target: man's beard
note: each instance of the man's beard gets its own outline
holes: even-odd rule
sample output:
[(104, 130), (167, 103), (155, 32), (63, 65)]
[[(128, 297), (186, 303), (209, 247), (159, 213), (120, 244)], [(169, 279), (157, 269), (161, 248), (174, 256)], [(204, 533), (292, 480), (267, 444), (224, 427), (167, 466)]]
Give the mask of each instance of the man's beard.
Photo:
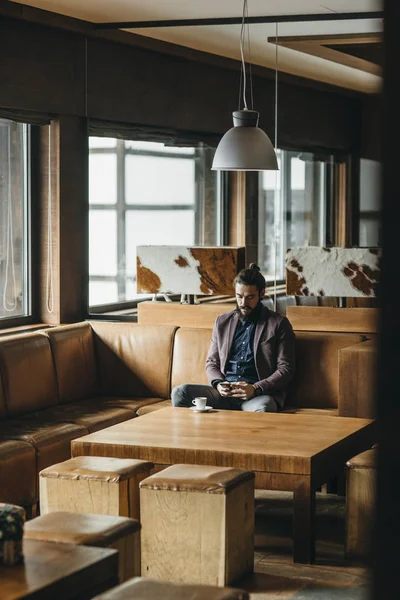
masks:
[(252, 309), (244, 311), (241, 310), (238, 304), (237, 305), (236, 311), (239, 315), (242, 320), (254, 322), (258, 320), (260, 311), (261, 309), (261, 302), (260, 300), (256, 307)]

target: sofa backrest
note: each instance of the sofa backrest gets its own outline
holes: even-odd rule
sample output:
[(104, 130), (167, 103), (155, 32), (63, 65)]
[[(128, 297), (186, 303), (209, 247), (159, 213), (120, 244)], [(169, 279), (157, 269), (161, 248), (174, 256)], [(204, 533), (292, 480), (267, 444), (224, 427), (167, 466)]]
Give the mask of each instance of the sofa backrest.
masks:
[(93, 331), (89, 323), (83, 322), (49, 329), (45, 332), (49, 338), (55, 366), (59, 391), (60, 404), (73, 402), (99, 395), (99, 389), (94, 349)]
[(58, 404), (58, 391), (54, 366), (48, 337), (42, 333), (34, 333), (0, 340), (0, 371), (2, 375), (5, 399), (9, 416), (16, 416), (47, 408)]
[(171, 389), (176, 386), (186, 383), (202, 383), (207, 384), (207, 379), (205, 369), (205, 362), (211, 339), (212, 329), (184, 328), (180, 328), (176, 331), (173, 352), (171, 382)]
[(94, 333), (93, 337), (101, 390), (103, 394), (110, 396), (151, 397), (169, 399), (173, 342), (176, 328), (172, 326), (165, 326), (141, 325), (134, 323), (109, 322), (93, 321), (91, 325)]
[(319, 332), (310, 332), (296, 331), (296, 370), (294, 378), (290, 385), (286, 404), (302, 407), (337, 408), (339, 393), (339, 350), (346, 347), (362, 342), (366, 337), (359, 334), (353, 333)]
[[(290, 386), (286, 404), (301, 407), (312, 407), (325, 408), (338, 406), (338, 379), (339, 349), (362, 342), (365, 337), (358, 334), (322, 332), (296, 332), (296, 374)], [(176, 333), (173, 353), (171, 387), (185, 383), (207, 383), (207, 378), (205, 372), (205, 362), (211, 339), (212, 329), (179, 328)]]

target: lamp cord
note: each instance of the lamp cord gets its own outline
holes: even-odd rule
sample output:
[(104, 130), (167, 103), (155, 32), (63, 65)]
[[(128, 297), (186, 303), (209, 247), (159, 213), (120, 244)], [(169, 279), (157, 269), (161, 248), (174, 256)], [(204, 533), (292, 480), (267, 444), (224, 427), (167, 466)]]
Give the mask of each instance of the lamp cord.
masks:
[(247, 28), (247, 35), (248, 57), (249, 74), (250, 82), (250, 97), (251, 107), (252, 111), (254, 109), (253, 94), (252, 71), (251, 50), (250, 39), (250, 35), (248, 19), (248, 15), (247, 0), (246, 1), (246, 6)]
[(245, 18), (247, 14), (248, 16), (248, 11), (247, 0), (244, 0), (243, 5), (242, 21), (241, 25), (240, 40), (240, 48), (242, 68), (243, 86), (243, 97), (244, 109), (248, 111), (246, 96), (246, 87), (247, 83), (246, 78), (245, 59), (244, 54), (244, 43), (246, 27), (245, 26)]

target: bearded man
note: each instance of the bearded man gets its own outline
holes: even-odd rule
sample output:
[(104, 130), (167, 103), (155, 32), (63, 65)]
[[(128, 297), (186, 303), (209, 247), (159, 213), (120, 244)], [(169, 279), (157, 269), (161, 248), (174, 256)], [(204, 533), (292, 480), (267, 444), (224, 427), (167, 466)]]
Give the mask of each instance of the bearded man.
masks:
[(270, 310), (261, 303), (265, 295), (266, 282), (257, 265), (253, 263), (246, 269), (241, 270), (234, 281), (237, 305), (236, 309), (218, 316), (214, 325), (210, 347), (206, 361), (206, 372), (210, 385), (194, 384), (184, 384), (174, 388), (171, 395), (173, 407), (191, 407), (193, 398), (201, 396), (206, 397), (208, 405), (218, 409), (237, 410), (256, 412), (277, 412), (283, 407), (288, 386), (294, 374), (295, 362), (295, 338), (293, 330), (288, 319)]

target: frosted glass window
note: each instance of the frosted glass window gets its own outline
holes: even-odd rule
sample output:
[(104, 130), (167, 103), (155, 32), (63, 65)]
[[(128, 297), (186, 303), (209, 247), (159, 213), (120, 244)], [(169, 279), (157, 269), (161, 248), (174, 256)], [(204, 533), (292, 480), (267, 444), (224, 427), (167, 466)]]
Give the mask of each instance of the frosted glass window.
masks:
[(117, 282), (109, 281), (90, 281), (89, 286), (89, 304), (92, 306), (112, 303), (116, 303), (118, 300), (118, 289)]
[(275, 193), (274, 184), (275, 172), (264, 172), (260, 174), (260, 181), (262, 185), (259, 202), (259, 238), (258, 261), (267, 280), (273, 280), (276, 274), (277, 280), (284, 280), (285, 274), (284, 266), (286, 250), (294, 246), (321, 245), (325, 242), (326, 188), (326, 171), (328, 163), (317, 161), (315, 156), (310, 153), (302, 153), (280, 150), (278, 156), (280, 170), (277, 174), (277, 193)]
[(194, 211), (188, 210), (159, 211), (155, 210), (149, 211), (139, 211), (129, 210), (126, 215), (126, 267), (128, 276), (136, 273), (136, 246), (143, 245), (194, 245)]
[(127, 155), (126, 160), (126, 204), (158, 204), (163, 205), (194, 204), (195, 194), (195, 184), (194, 161), (186, 159)]
[(306, 165), (305, 161), (298, 158), (291, 158), (291, 190), (305, 190), (305, 165)]
[(117, 142), (118, 141), (114, 138), (100, 137), (91, 136), (90, 138), (89, 136), (89, 147), (90, 149), (95, 148), (116, 148)]
[(113, 276), (117, 275), (117, 229), (116, 212), (111, 210), (91, 210), (89, 214), (89, 275), (102, 275)]
[(115, 204), (117, 199), (117, 158), (115, 154), (100, 154), (92, 153), (89, 157), (89, 200), (90, 204)]
[(28, 212), (29, 200), (28, 171), (29, 167), (28, 146), (29, 126), (4, 119), (0, 119), (0, 319), (7, 318), (25, 316), (30, 313), (30, 269), (28, 249), (29, 245), (29, 229)]
[(262, 185), (263, 189), (268, 190), (275, 190), (277, 187), (278, 191), (281, 187), (281, 151), (277, 150), (276, 154), (277, 154), (278, 165), (279, 169), (278, 171), (262, 171), (261, 173), (262, 181)]

